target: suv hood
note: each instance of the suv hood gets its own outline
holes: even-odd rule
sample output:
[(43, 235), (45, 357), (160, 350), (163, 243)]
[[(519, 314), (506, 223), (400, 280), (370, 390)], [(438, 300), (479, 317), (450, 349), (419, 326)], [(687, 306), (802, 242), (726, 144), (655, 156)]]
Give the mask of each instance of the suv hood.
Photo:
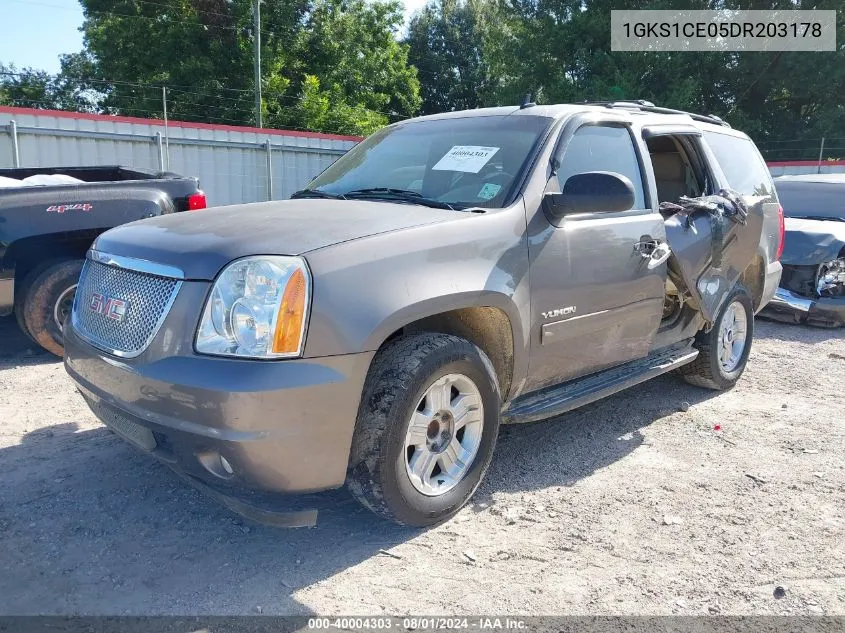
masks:
[(451, 220), (468, 218), (470, 214), (409, 204), (378, 201), (313, 199), (298, 199), (222, 207), (162, 216), (127, 224), (105, 232), (94, 243), (93, 248), (105, 253), (150, 261), (180, 268), (187, 279), (212, 280), (231, 260), (250, 255), (299, 255), (335, 244), (381, 233)]

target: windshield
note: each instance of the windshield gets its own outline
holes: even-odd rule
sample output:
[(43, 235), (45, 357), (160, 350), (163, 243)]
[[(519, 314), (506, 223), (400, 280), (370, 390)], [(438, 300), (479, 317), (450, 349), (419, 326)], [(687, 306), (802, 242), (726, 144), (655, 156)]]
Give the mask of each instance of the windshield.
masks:
[(357, 196), (378, 194), (366, 191), (374, 189), (407, 192), (406, 200), (413, 201), (413, 195), (446, 203), (457, 208), (471, 206), (495, 208), (502, 207), (521, 173), (552, 122), (551, 118), (534, 116), (487, 116), (450, 119), (414, 121), (380, 130), (352, 149), (313, 181), (307, 189), (334, 195), (345, 195), (358, 192)]

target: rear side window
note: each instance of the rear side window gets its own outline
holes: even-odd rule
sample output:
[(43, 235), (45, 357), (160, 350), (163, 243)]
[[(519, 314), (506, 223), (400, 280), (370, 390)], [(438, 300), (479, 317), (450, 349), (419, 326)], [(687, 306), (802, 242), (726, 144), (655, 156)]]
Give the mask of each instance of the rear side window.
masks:
[(619, 173), (630, 179), (634, 186), (635, 196), (634, 209), (645, 209), (641, 170), (629, 131), (625, 127), (593, 125), (587, 125), (578, 129), (569, 143), (561, 160), (557, 175), (562, 190), (567, 179), (573, 175), (593, 171), (607, 171)]
[(714, 153), (728, 181), (730, 188), (744, 195), (774, 196), (774, 185), (768, 168), (753, 143), (750, 139), (722, 134), (716, 132), (704, 131), (704, 137)]

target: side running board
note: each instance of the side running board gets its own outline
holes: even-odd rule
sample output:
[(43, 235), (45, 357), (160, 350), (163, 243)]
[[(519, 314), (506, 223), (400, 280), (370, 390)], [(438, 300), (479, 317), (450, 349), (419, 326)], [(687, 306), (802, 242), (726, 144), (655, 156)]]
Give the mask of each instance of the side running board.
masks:
[(548, 387), (517, 398), (503, 414), (502, 423), (519, 423), (532, 422), (556, 416), (603, 398), (692, 362), (698, 355), (698, 350), (689, 346), (677, 347), (657, 351), (645, 358), (634, 361), (561, 384)]

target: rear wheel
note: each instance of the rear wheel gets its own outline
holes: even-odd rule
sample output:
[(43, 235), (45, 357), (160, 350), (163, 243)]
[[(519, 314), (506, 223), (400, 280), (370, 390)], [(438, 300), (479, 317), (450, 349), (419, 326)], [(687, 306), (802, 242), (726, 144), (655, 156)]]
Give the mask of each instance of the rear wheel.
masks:
[(699, 349), (699, 355), (694, 362), (681, 368), (680, 372), (689, 384), (716, 390), (727, 390), (734, 386), (744, 371), (750, 353), (753, 337), (754, 321), (753, 302), (747, 289), (738, 283), (726, 300), (710, 332), (701, 332), (696, 338), (695, 346)]
[(22, 304), (19, 316), (19, 323), (23, 320), (22, 329), (41, 346), (57, 356), (63, 356), (62, 332), (65, 320), (70, 314), (77, 284), (83, 263), (82, 259), (57, 260), (37, 271), (27, 284), (21, 296)]
[(404, 525), (427, 526), (448, 519), (466, 503), (481, 481), (491, 461), (499, 424), (500, 396), (492, 365), (484, 353), (467, 340), (447, 334), (418, 334), (394, 340), (376, 354), (367, 379), (354, 435), (347, 485), (354, 496), (364, 505), (379, 515)]

